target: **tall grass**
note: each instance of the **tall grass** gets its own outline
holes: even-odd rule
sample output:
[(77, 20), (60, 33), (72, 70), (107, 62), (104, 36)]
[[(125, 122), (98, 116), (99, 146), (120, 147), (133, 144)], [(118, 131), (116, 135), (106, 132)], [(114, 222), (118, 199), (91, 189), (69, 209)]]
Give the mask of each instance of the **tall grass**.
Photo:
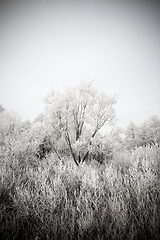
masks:
[(0, 169), (0, 239), (5, 240), (14, 239), (19, 240), (23, 239), (38, 240), (48, 239), (49, 240), (64, 239), (68, 240), (79, 239), (121, 239), (140, 239), (153, 240), (160, 239), (160, 179), (159, 175), (160, 167), (160, 150), (156, 147), (142, 147), (130, 152), (125, 152), (116, 154), (110, 164), (99, 165), (93, 162), (84, 164), (78, 167), (69, 159), (63, 159), (63, 162), (58, 161), (53, 154), (34, 165), (26, 162), (25, 166), (20, 164), (20, 160), (14, 156), (2, 159)]

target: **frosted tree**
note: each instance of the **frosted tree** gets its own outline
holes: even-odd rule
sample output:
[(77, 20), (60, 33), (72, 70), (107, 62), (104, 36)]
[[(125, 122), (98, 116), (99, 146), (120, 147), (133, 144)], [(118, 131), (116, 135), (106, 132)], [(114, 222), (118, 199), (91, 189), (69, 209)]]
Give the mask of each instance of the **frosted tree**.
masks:
[[(62, 92), (57, 91), (53, 90), (44, 98), (45, 105), (45, 116), (47, 125), (50, 125), (59, 136), (60, 139), (67, 145), (72, 157), (77, 165), (85, 161), (89, 154), (93, 139), (94, 139), (98, 131), (106, 124), (114, 124), (116, 119), (115, 116), (115, 111), (113, 107), (117, 99), (117, 95), (109, 96), (103, 92), (99, 93), (97, 91), (92, 85), (92, 81), (82, 81), (76, 86), (67, 88)], [(53, 148), (55, 152), (58, 147), (57, 142), (52, 142)]]
[[(0, 113), (0, 156), (4, 161), (11, 158), (12, 160), (16, 159), (19, 163), (26, 162), (26, 164), (29, 159), (31, 160), (32, 159), (34, 155), (35, 149), (33, 142), (30, 141), (30, 132), (31, 124), (28, 120), (24, 122), (21, 119), (19, 115), (15, 112), (9, 111), (5, 109), (1, 112)], [(10, 164), (12, 164), (13, 160)]]
[(159, 144), (160, 142), (160, 118), (159, 120), (158, 116), (154, 115), (155, 116), (152, 116), (142, 124), (141, 124), (140, 128), (140, 132), (139, 137), (141, 140), (141, 145), (146, 145), (148, 144), (153, 145), (157, 143)]
[(125, 145), (127, 149), (132, 149), (138, 146), (139, 144), (139, 128), (134, 122), (130, 121), (125, 131), (124, 130), (125, 136)]

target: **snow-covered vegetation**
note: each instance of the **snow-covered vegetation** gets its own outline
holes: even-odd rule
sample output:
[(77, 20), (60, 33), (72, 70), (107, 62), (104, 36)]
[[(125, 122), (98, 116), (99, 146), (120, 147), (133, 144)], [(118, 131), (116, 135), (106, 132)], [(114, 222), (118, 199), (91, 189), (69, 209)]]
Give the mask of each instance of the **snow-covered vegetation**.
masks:
[[(99, 95), (90, 82), (81, 84), (74, 88), (69, 88), (63, 93), (50, 92), (45, 98), (46, 106), (45, 114), (40, 114), (31, 124), (29, 121), (23, 122), (17, 114), (9, 111), (0, 106), (0, 239), (32, 240), (79, 239), (137, 239), (156, 240), (160, 239), (160, 123), (158, 116), (153, 116), (139, 126), (131, 122), (124, 131), (115, 125), (116, 120), (113, 106), (116, 102), (116, 96), (111, 97), (103, 93)], [(112, 132), (103, 134), (99, 131), (107, 123), (113, 126)]]

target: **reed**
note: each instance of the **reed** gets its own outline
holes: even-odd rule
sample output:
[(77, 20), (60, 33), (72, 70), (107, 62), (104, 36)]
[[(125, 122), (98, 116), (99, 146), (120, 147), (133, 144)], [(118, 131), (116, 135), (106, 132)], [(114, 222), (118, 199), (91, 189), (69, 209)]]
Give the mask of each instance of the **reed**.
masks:
[(17, 240), (53, 240), (64, 239), (68, 240), (95, 239), (121, 239), (140, 239), (153, 240), (160, 239), (160, 184), (159, 180), (160, 152), (159, 147), (140, 147), (131, 152), (123, 152), (115, 155), (112, 162), (102, 165), (82, 163), (78, 168), (71, 159), (64, 158), (62, 162), (58, 161), (53, 154), (49, 155), (42, 161), (35, 165), (27, 163), (27, 159), (21, 166), (19, 157), (13, 156), (3, 159), (0, 164), (0, 238), (6, 240), (12, 239)]

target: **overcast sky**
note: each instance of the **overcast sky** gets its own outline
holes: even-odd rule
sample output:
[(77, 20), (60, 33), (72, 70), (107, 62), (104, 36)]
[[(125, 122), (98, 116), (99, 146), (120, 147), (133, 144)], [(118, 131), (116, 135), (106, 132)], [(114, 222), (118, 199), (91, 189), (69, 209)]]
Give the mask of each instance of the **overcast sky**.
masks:
[(17, 2), (13, 0), (12, 3), (5, 3), (0, 9), (0, 103), (5, 109), (17, 111), (22, 118), (32, 120), (41, 112), (45, 109), (42, 99), (51, 88), (60, 89), (70, 85), (74, 85), (81, 80), (90, 78), (94, 80), (93, 85), (100, 91), (104, 91), (111, 95), (115, 93), (119, 94), (116, 110), (119, 126), (126, 127), (130, 120), (138, 124), (143, 122), (152, 115), (158, 115), (160, 118), (160, 8), (151, 1), (105, 1), (98, 0), (96, 1), (83, 0), (79, 1), (58, 0), (54, 1), (34, 1), (30, 4), (26, 1)]

